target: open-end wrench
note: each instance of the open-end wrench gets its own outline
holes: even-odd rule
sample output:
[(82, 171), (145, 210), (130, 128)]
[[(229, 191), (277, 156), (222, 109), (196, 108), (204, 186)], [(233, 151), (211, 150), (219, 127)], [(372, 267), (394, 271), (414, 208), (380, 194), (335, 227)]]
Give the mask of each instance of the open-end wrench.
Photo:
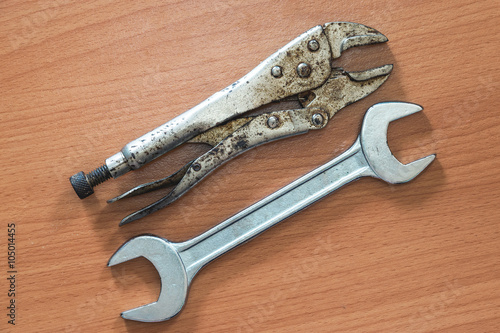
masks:
[(190, 283), (199, 270), (214, 259), (249, 240), (288, 217), (303, 209), (344, 185), (361, 177), (368, 176), (381, 179), (392, 184), (408, 182), (425, 169), (434, 159), (436, 155), (430, 155), (405, 165), (399, 162), (392, 154), (387, 144), (387, 130), (390, 122), (422, 110), (420, 106), (414, 104), (398, 102), (388, 102), (374, 105), (366, 112), (360, 134), (352, 147), (338, 157), (316, 169), (202, 234), (186, 242), (174, 243), (158, 236), (144, 235), (133, 238), (120, 247), (108, 262), (109, 267), (141, 256), (151, 261), (158, 271), (161, 281), (161, 291), (157, 301), (122, 313), (122, 318), (146, 322), (155, 322), (169, 319), (179, 313), (185, 302)]

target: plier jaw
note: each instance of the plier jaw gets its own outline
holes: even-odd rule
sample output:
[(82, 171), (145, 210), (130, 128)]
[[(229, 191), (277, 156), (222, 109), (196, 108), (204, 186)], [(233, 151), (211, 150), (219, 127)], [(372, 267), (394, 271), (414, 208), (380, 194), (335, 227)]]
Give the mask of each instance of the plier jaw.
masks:
[(377, 30), (362, 24), (349, 22), (332, 22), (324, 24), (323, 28), (324, 32), (330, 45), (333, 60), (339, 58), (344, 51), (350, 48), (355, 47), (387, 42), (388, 38)]
[(345, 71), (341, 68), (337, 68), (332, 71), (331, 75), (324, 84), (317, 88), (299, 95), (299, 100), (303, 107), (311, 108), (313, 107), (320, 108), (328, 113), (330, 119), (339, 111), (343, 108), (360, 100), (377, 90), (388, 78), (393, 69), (393, 65), (385, 65), (383, 66), (362, 71), (351, 72)]
[[(280, 49), (242, 78), (181, 115), (126, 145), (121, 151), (107, 159), (105, 165), (86, 176), (82, 171), (70, 179), (78, 195), (83, 198), (93, 193), (93, 187), (109, 178), (116, 178), (151, 161), (183, 143), (190, 142), (204, 142), (213, 146), (212, 150), (189, 163), (174, 174), (158, 181), (141, 185), (109, 201), (110, 202), (173, 185), (177, 185), (167, 196), (124, 219), (122, 224), (141, 218), (168, 205), (184, 194), (213, 170), (235, 156), (258, 145), (289, 136), (306, 133), (310, 130), (323, 128), (336, 112), (373, 92), (386, 80), (392, 69), (392, 64), (360, 72), (350, 72), (333, 67), (333, 61), (341, 56), (342, 52), (351, 47), (386, 42), (387, 38), (376, 30), (361, 24), (346, 22), (333, 22), (310, 29)], [(294, 98), (303, 108), (248, 116), (243, 115), (268, 103)]]

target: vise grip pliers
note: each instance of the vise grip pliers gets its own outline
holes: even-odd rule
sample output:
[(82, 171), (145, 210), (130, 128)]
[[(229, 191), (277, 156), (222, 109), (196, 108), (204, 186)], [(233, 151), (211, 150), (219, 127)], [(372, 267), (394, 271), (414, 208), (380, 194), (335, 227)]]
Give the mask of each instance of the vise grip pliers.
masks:
[[(369, 95), (385, 82), (392, 70), (392, 64), (357, 72), (349, 72), (333, 66), (333, 61), (341, 56), (342, 52), (352, 47), (387, 42), (387, 38), (377, 30), (358, 23), (342, 22), (332, 22), (312, 28), (284, 46), (239, 80), (187, 111), (150, 132), (129, 143), (120, 151), (107, 159), (104, 165), (87, 174), (80, 172), (69, 178), (78, 196), (82, 199), (94, 193), (93, 187), (111, 178), (116, 178), (153, 160), (185, 142), (207, 143), (213, 148), (168, 177), (138, 186), (108, 202), (114, 201), (174, 185), (173, 189), (166, 196), (152, 204), (124, 218), (120, 225), (139, 219), (168, 205), (180, 197), (216, 168), (232, 158), (260, 144), (294, 135), (306, 133), (310, 130), (323, 128), (338, 110)], [(272, 102), (288, 101), (297, 101), (302, 108), (271, 112), (248, 116), (242, 115)]]

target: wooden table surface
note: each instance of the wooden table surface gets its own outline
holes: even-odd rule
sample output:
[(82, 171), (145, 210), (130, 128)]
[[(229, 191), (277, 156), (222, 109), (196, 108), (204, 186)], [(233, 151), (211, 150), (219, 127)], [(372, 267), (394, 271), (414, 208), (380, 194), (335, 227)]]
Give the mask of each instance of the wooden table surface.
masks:
[[(500, 173), (499, 32), (500, 4), (498, 0), (416, 1), (274, 1), (252, 0), (229, 2), (215, 0), (126, 2), (113, 0), (91, 1), (52, 0), (48, 1), (1, 1), (0, 6), (0, 93), (2, 177), (1, 182), (0, 331), (25, 332), (264, 332), (500, 332)], [(388, 82), (371, 96), (342, 110), (325, 129), (258, 147), (225, 164), (169, 208), (133, 224), (118, 228), (119, 219), (164, 194), (160, 193), (107, 205), (106, 200), (136, 185), (167, 175), (206, 149), (196, 145), (180, 148), (142, 169), (100, 185), (92, 197), (79, 201), (67, 179), (79, 170), (90, 171), (130, 141), (178, 115), (243, 76), (274, 51), (313, 26), (332, 21), (355, 21), (377, 28), (390, 39), (390, 43), (349, 49), (335, 65), (356, 71), (390, 63), (396, 67)], [(108, 269), (107, 260), (122, 243), (140, 233), (153, 233), (175, 241), (190, 239), (346, 150), (356, 138), (365, 109), (377, 102), (400, 100), (424, 105), (424, 112), (390, 124), (389, 145), (403, 163), (437, 152), (437, 160), (415, 180), (405, 185), (390, 185), (374, 179), (363, 179), (326, 198), (207, 266), (193, 282), (187, 302), (180, 315), (166, 322), (150, 324), (123, 320), (119, 312), (156, 300), (161, 285), (154, 267), (143, 258)], [(15, 268), (8, 269), (8, 224), (15, 224)], [(15, 297), (8, 296), (10, 270), (15, 270)], [(8, 323), (10, 300), (15, 299), (15, 326)]]

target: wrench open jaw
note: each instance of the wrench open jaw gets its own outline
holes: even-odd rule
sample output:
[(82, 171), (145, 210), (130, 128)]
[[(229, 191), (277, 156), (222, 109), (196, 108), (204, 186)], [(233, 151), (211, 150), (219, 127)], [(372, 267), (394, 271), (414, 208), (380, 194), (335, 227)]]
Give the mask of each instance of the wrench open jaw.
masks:
[(147, 322), (155, 322), (167, 320), (176, 315), (182, 308), (186, 298), (190, 280), (188, 280), (187, 272), (182, 260), (179, 255), (178, 250), (173, 244), (162, 238), (151, 235), (143, 235), (131, 239), (115, 253), (109, 261), (108, 266), (112, 266), (141, 256), (149, 260), (157, 270), (161, 280), (161, 289), (158, 301), (130, 310), (124, 312), (120, 315), (125, 319)]
[[(191, 141), (210, 143), (214, 149), (199, 163), (193, 161), (173, 177), (142, 185), (110, 201), (139, 194), (154, 189), (181, 182), (171, 195), (125, 219), (122, 224), (130, 222), (168, 205), (217, 167), (230, 158), (257, 145), (289, 136), (304, 133), (311, 129), (323, 128), (334, 113), (347, 105), (355, 102), (377, 89), (391, 71), (392, 66), (388, 65), (362, 72), (347, 72), (334, 66), (334, 60), (340, 57), (342, 52), (352, 47), (387, 42), (388, 38), (376, 30), (361, 24), (348, 22), (333, 22), (313, 27), (281, 48), (240, 79), (182, 114), (128, 144), (120, 151), (107, 159), (104, 165), (88, 174), (80, 172), (69, 178), (78, 196), (82, 199), (94, 193), (93, 187), (111, 178), (116, 178), (132, 170), (137, 169), (182, 144)], [(280, 111), (257, 117), (245, 117), (251, 112), (271, 103), (291, 100), (302, 104), (302, 109)], [(366, 84), (351, 85), (355, 81)]]
[(281, 221), (305, 208), (346, 184), (365, 176), (379, 178), (387, 182), (395, 184), (410, 181), (423, 171), (434, 159), (436, 155), (430, 155), (405, 165), (399, 162), (392, 154), (387, 144), (387, 134), (388, 124), (394, 120), (421, 111), (421, 107), (415, 104), (399, 102), (388, 102), (374, 105), (367, 112), (364, 118), (360, 134), (352, 147), (336, 158), (314, 170), (193, 239), (180, 243), (175, 243), (154, 235), (144, 235), (133, 238), (120, 247), (110, 259), (107, 266), (113, 266), (142, 256), (151, 261), (158, 271), (161, 281), (161, 291), (157, 301), (122, 313), (123, 318), (137, 321), (152, 322), (167, 320), (179, 313), (185, 302), (190, 283), (199, 270), (213, 260), (234, 248), (248, 241)]
[[(360, 143), (367, 161), (371, 169), (377, 177), (389, 183), (396, 184), (408, 182), (414, 178), (430, 164), (435, 158), (435, 154), (430, 155), (407, 164), (403, 164), (394, 157), (387, 144), (387, 131), (389, 123), (393, 121), (421, 111), (423, 108), (416, 104), (390, 102), (388, 103), (379, 103), (372, 107), (365, 117), (360, 136)], [(373, 124), (379, 124), (377, 129), (373, 128)]]

